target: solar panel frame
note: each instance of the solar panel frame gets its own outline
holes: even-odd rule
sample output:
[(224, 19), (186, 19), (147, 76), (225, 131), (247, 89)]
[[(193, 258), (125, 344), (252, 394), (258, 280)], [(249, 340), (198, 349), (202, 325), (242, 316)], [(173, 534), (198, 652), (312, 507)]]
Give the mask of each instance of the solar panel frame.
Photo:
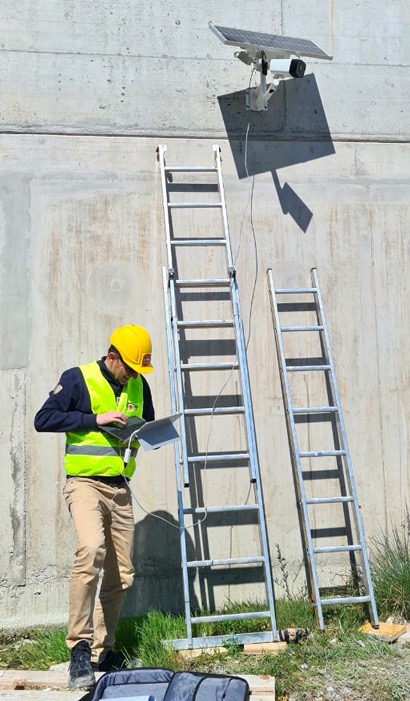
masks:
[(274, 55), (286, 58), (292, 55), (323, 59), (332, 60), (332, 56), (328, 54), (314, 42), (310, 40), (252, 31), (241, 30), (233, 28), (214, 25), (210, 22), (209, 27), (224, 44), (237, 46), (249, 52), (252, 57), (257, 58), (262, 58), (262, 52), (270, 55)]

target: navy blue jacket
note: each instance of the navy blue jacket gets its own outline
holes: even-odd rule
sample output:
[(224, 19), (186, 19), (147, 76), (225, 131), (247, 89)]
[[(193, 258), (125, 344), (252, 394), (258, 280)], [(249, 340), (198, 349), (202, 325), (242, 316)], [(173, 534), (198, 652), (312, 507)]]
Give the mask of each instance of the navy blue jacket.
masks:
[[(96, 416), (92, 413), (90, 396), (83, 376), (79, 366), (64, 371), (58, 383), (36, 415), (34, 421), (34, 428), (40, 432), (62, 432), (98, 430)], [(143, 418), (147, 421), (154, 420), (155, 415), (150, 388), (143, 375), (141, 375), (143, 386)], [(106, 366), (104, 356), (98, 363), (102, 374), (112, 388), (116, 397), (119, 397), (124, 386), (117, 382)]]

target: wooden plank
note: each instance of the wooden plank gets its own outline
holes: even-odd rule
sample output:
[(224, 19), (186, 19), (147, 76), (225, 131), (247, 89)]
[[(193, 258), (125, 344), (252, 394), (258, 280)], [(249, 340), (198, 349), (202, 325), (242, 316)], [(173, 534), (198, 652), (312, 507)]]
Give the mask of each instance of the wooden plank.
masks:
[(405, 633), (407, 629), (406, 625), (383, 623), (381, 622), (378, 629), (372, 627), (371, 623), (367, 623), (359, 629), (359, 632), (370, 635), (384, 641), (389, 642), (395, 642), (399, 637)]
[[(50, 688), (51, 689), (66, 689), (68, 686), (68, 676), (66, 671), (46, 671), (24, 670), (1, 670), (0, 675), (0, 690), (13, 689), (18, 689), (23, 690), (27, 688), (34, 689)], [(97, 679), (104, 673), (98, 671), (95, 675)]]
[(245, 644), (243, 650), (245, 654), (250, 654), (259, 655), (268, 653), (271, 654), (275, 654), (287, 648), (287, 642), (277, 642), (255, 643)]
[(212, 655), (218, 653), (222, 653), (226, 652), (226, 647), (215, 646), (217, 647), (208, 647), (192, 649), (186, 649), (177, 651), (184, 659), (191, 660), (199, 657), (203, 654), (208, 655)]
[(247, 675), (237, 674), (248, 682), (251, 694), (250, 701), (275, 701), (275, 677), (268, 675)]

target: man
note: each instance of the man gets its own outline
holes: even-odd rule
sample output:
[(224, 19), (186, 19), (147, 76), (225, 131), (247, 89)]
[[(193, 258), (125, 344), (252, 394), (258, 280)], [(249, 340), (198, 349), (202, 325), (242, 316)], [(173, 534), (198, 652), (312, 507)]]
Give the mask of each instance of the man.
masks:
[[(115, 631), (127, 588), (131, 586), (134, 574), (132, 555), (134, 528), (132, 500), (128, 482), (134, 471), (138, 442), (131, 442), (131, 458), (124, 465), (124, 448), (119, 440), (104, 432), (103, 426), (113, 423), (125, 426), (129, 417), (136, 416), (151, 422), (155, 417), (150, 389), (144, 375), (152, 372), (150, 335), (142, 326), (128, 325), (115, 330), (111, 337), (108, 353), (100, 360), (66, 370), (36, 416), (34, 424), (37, 431), (66, 432), (65, 468), (67, 475), (64, 494), (76, 531), (78, 543), (70, 582), (69, 613), (67, 644), (71, 651), (69, 682), (71, 688), (90, 687), (95, 681), (94, 670), (109, 671), (120, 667), (124, 662), (123, 654), (113, 652)], [(98, 596), (97, 591), (101, 571), (102, 575)]]

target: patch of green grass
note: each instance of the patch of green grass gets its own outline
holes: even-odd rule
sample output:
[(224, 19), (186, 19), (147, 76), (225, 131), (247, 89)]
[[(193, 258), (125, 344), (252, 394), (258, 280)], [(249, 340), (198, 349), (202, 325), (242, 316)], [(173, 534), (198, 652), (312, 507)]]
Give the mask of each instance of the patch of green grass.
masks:
[(175, 670), (180, 668), (181, 661), (178, 657), (178, 653), (170, 646), (164, 645), (164, 641), (168, 641), (186, 637), (185, 621), (182, 616), (174, 616), (154, 610), (145, 615), (137, 618), (120, 620), (116, 634), (116, 648), (123, 651), (132, 667), (134, 659), (139, 659), (144, 667), (163, 667)]
[(410, 621), (410, 515), (407, 509), (401, 527), (394, 527), (387, 533), (374, 540), (370, 560), (373, 584), (380, 617), (385, 618), (392, 614)]
[(276, 603), (276, 609), (277, 629), (295, 628), (307, 628), (311, 630), (316, 627), (315, 615), (312, 605), (306, 600), (295, 600), (297, 599), (289, 600), (279, 599)]
[(69, 652), (65, 644), (66, 631), (54, 628), (42, 628), (28, 631), (24, 631), (14, 635), (12, 640), (3, 634), (0, 646), (0, 667), (7, 668), (16, 668), (46, 670), (52, 665), (67, 661), (69, 658)]

